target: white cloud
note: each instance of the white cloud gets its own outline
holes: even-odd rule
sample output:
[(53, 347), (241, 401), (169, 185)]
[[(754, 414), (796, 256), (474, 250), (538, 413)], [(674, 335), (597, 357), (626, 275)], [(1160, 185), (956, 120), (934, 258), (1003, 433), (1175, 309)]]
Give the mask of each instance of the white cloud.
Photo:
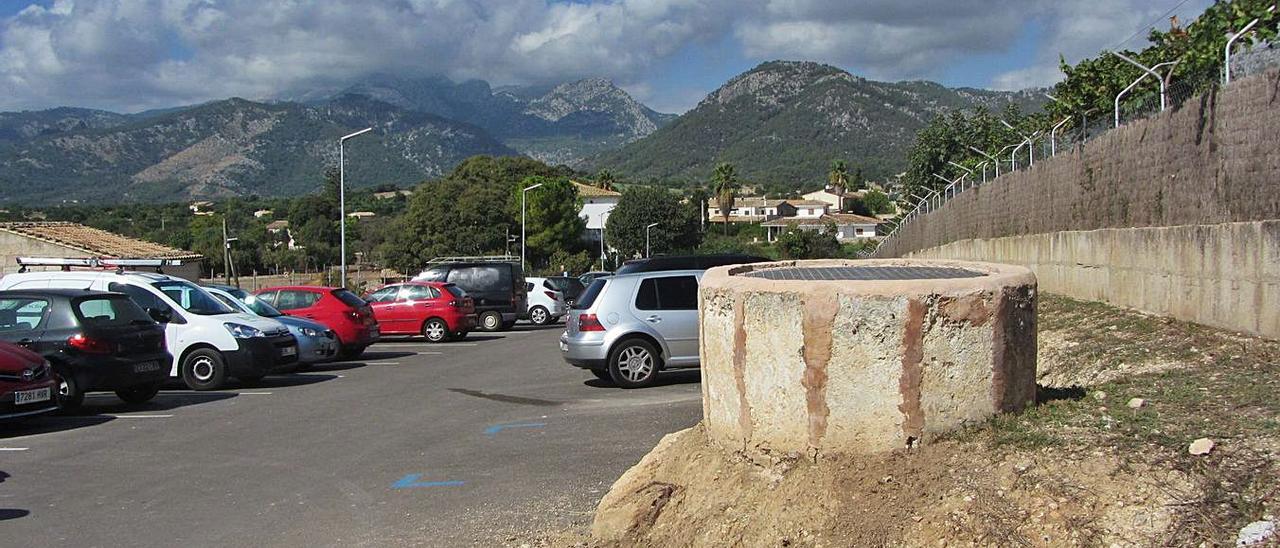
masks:
[[(594, 2), (531, 0), (366, 0), (359, 2), (288, 0), (57, 0), (47, 8), (35, 4), (0, 22), (0, 111), (67, 104), (129, 111), (234, 96), (259, 98), (290, 90), (337, 86), (370, 72), (445, 74), (457, 79), (480, 78), (496, 83), (543, 83), (600, 75), (641, 90), (654, 69), (692, 43), (719, 43), (731, 36), (747, 60), (801, 59), (822, 61), (858, 70), (867, 76), (888, 79), (936, 77), (947, 64), (974, 54), (1004, 54), (1031, 18), (1044, 22), (1043, 41), (1032, 65), (996, 77), (992, 83), (1003, 87), (1045, 83), (1054, 76), (1059, 51), (1073, 60), (1106, 47), (1163, 11), (1149, 0), (613, 0)], [(646, 93), (656, 105), (688, 104), (689, 88), (656, 89)], [(1212, 0), (1193, 0), (1195, 14)]]

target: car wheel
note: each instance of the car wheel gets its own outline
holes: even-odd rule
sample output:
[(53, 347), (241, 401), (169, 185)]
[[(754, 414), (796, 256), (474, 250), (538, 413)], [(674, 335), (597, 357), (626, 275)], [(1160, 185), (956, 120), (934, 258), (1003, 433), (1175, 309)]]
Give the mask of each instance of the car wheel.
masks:
[(497, 331), (501, 329), (503, 324), (501, 314), (494, 311), (489, 311), (480, 315), (479, 320), (479, 326), (482, 331)]
[(206, 348), (200, 348), (189, 353), (184, 359), (180, 368), (180, 375), (186, 385), (193, 390), (202, 391), (218, 389), (224, 385), (228, 374), (227, 368), (220, 353), (215, 350)]
[(612, 378), (610, 372), (606, 369), (590, 369), (589, 371), (597, 378), (604, 381), (612, 382)]
[(638, 388), (652, 385), (656, 379), (661, 362), (657, 349), (650, 343), (642, 339), (630, 339), (620, 343), (611, 351), (609, 361), (608, 370), (610, 377), (615, 384), (623, 388)]
[(430, 342), (435, 343), (442, 342), (449, 338), (449, 332), (447, 324), (443, 320), (436, 318), (432, 318), (425, 322), (422, 328), (422, 335)]
[(368, 346), (347, 346), (343, 345), (338, 353), (340, 358), (346, 360), (357, 359), (363, 354), (367, 347)]
[(63, 412), (72, 412), (78, 409), (83, 403), (85, 395), (82, 389), (72, 375), (64, 371), (59, 371), (55, 370), (55, 379), (58, 383), (56, 389), (55, 401), (59, 410)]
[(546, 325), (550, 320), (550, 315), (546, 308), (540, 306), (536, 306), (529, 310), (530, 321), (534, 324), (539, 326)]
[(149, 384), (138, 385), (115, 391), (116, 396), (127, 403), (134, 404), (139, 404), (147, 402), (153, 399), (159, 392), (162, 383), (153, 383)]

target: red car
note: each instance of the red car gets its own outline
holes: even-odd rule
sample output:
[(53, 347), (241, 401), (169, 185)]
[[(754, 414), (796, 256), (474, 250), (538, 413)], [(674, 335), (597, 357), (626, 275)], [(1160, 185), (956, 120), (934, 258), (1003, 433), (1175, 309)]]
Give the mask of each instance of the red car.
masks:
[(378, 341), (380, 337), (380, 328), (368, 303), (349, 290), (342, 288), (311, 286), (284, 286), (260, 290), (254, 294), (286, 314), (309, 319), (322, 323), (334, 331), (339, 341), (339, 356), (346, 359), (357, 358), (370, 345)]
[(47, 361), (41, 356), (27, 349), (5, 342), (0, 342), (0, 419), (8, 419), (48, 412), (57, 409), (55, 398), (57, 383)]
[(474, 300), (453, 283), (433, 282), (407, 282), (383, 286), (366, 297), (384, 334), (411, 335), (421, 335), (431, 342), (463, 339), (476, 323)]

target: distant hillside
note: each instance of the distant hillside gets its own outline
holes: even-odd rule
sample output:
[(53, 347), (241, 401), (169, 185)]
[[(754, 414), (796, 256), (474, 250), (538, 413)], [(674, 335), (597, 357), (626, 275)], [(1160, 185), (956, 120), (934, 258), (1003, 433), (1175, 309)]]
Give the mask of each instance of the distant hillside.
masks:
[(809, 62), (774, 61), (766, 63), (735, 77), (702, 100), (697, 107), (644, 138), (615, 151), (606, 152), (588, 162), (591, 168), (608, 168), (631, 179), (669, 179), (706, 180), (717, 162), (733, 162), (742, 177), (755, 181), (794, 182), (823, 182), (831, 160), (839, 158), (863, 168), (866, 177), (883, 178), (905, 169), (907, 152), (917, 131), (943, 109), (984, 107), (997, 110), (1012, 102), (1031, 109), (1042, 103), (1032, 92), (1000, 92), (971, 89), (952, 89), (927, 81), (884, 83), (863, 79), (831, 66)]
[(455, 83), (444, 77), (411, 78), (388, 75), (377, 75), (347, 89), (344, 94), (365, 96), (404, 108), (426, 112), (479, 126), (514, 149), (550, 164), (578, 165), (586, 158), (603, 151), (614, 149), (651, 133), (676, 116), (654, 112), (606, 79), (594, 78), (548, 86), (510, 86), (492, 89), (488, 83), (480, 80)]
[(76, 109), (0, 114), (0, 203), (48, 203), (68, 200), (151, 201), (248, 195), (287, 195), (312, 192), (321, 186), (324, 167), (337, 164), (337, 137), (354, 129), (372, 125), (376, 132), (348, 143), (348, 183), (357, 187), (388, 183), (407, 184), (438, 176), (466, 157), (478, 154), (509, 155), (517, 154), (477, 127), (358, 96), (343, 96), (321, 104), (306, 106), (295, 103), (264, 104), (233, 98), (166, 113), (130, 116)]

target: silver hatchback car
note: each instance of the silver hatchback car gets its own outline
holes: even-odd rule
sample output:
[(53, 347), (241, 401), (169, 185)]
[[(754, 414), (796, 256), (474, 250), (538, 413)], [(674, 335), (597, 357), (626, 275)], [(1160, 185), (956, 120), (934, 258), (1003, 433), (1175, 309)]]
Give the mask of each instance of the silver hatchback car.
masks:
[(560, 347), (563, 357), (569, 364), (590, 370), (599, 378), (612, 381), (620, 387), (637, 388), (653, 384), (660, 370), (697, 367), (699, 363), (698, 286), (704, 270), (673, 270), (619, 275), (594, 280), (578, 299), (568, 316), (566, 332), (560, 337)]

